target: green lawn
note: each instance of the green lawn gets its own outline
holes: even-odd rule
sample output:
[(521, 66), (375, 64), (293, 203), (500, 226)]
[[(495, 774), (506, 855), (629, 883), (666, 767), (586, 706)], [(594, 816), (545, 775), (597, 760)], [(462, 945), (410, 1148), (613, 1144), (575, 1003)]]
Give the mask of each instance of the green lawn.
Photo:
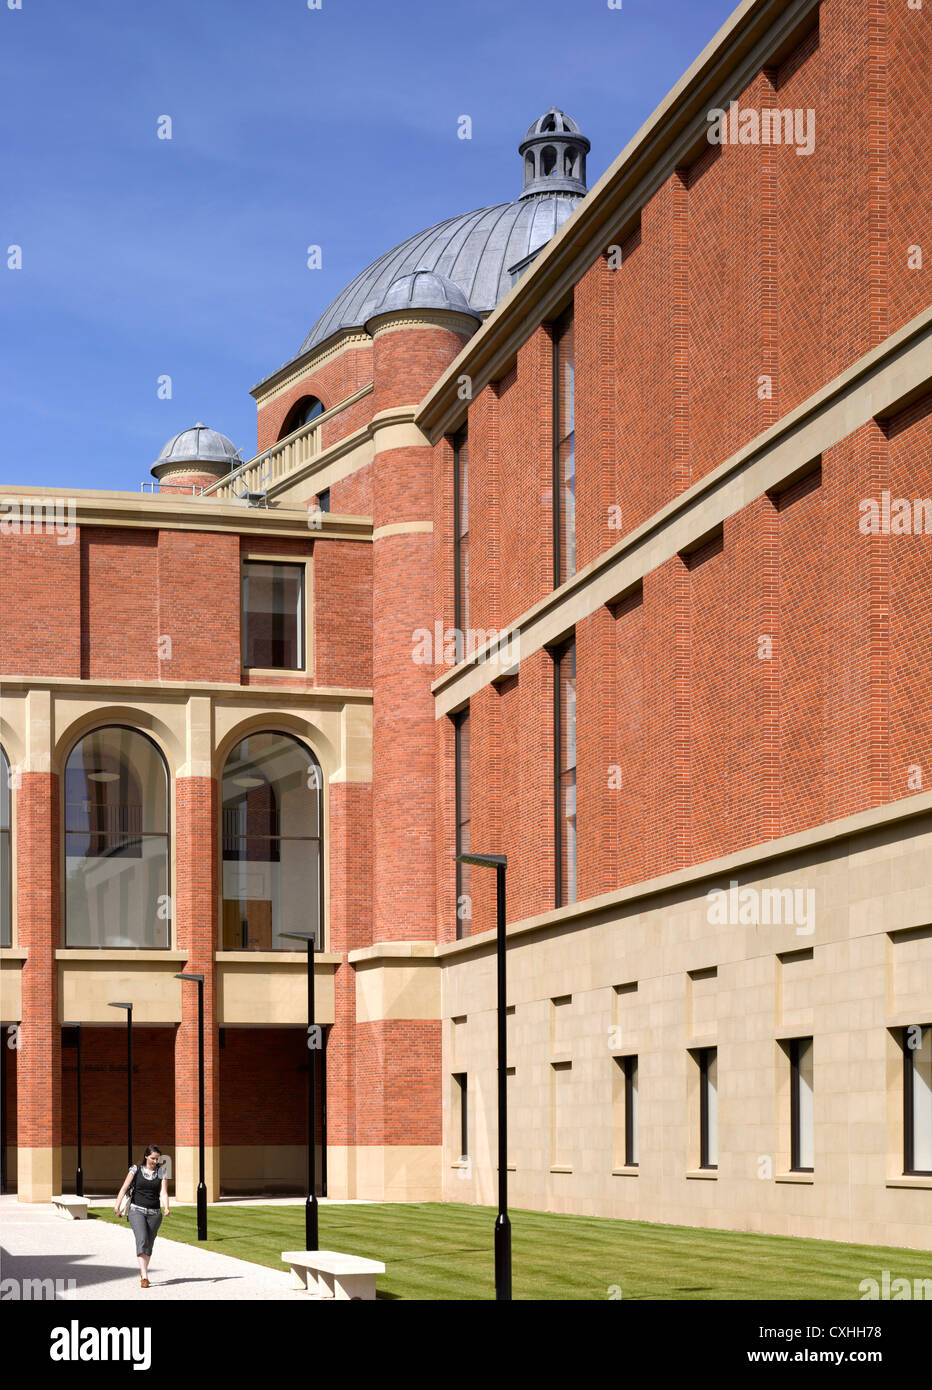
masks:
[[(893, 1277), (932, 1277), (932, 1253), (900, 1249), (512, 1210), (513, 1292), (515, 1299), (604, 1300), (621, 1292), (624, 1300), (858, 1300), (860, 1281), (889, 1269)], [(480, 1300), (494, 1297), (493, 1248), (494, 1209), (460, 1204), (426, 1203), (319, 1207), (320, 1247), (384, 1260), (387, 1273), (378, 1280), (380, 1298), (427, 1300)], [(206, 1248), (283, 1270), (280, 1251), (304, 1248), (304, 1206), (219, 1206), (209, 1207)], [(179, 1207), (162, 1224), (159, 1235), (197, 1245), (195, 1208)], [(117, 1223), (111, 1207), (93, 1207), (90, 1215)]]

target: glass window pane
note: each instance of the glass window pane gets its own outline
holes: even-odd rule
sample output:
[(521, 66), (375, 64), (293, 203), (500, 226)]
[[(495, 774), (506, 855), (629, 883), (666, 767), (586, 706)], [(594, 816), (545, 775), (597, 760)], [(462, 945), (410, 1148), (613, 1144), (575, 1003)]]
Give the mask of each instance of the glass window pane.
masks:
[(10, 836), (8, 831), (1, 831), (0, 836), (0, 945), (9, 947), (12, 943), (11, 929), (12, 875)]
[(709, 1049), (706, 1070), (707, 1108), (707, 1166), (717, 1166), (718, 1152), (717, 1072), (717, 1049)]
[(923, 1027), (920, 1047), (912, 1049), (912, 1130), (913, 1136), (912, 1169), (921, 1172), (932, 1172), (932, 1027)]
[(243, 592), (244, 665), (248, 668), (300, 669), (303, 665), (303, 566), (257, 562), (244, 564)]
[(800, 1039), (798, 1047), (798, 1166), (805, 1169), (814, 1167), (814, 1104), (813, 1081), (813, 1052), (812, 1039)]
[(322, 858), (322, 774), (318, 763), (303, 745), (290, 736), (271, 732), (252, 735), (232, 749), (224, 769), (222, 797), (222, 903), (221, 941), (223, 949), (295, 950), (296, 943), (283, 939), (283, 932), (314, 931), (321, 946)]
[(163, 757), (154, 742), (136, 729), (114, 726), (92, 731), (75, 745), (65, 767), (64, 787), (66, 944), (70, 947), (168, 948), (171, 944), (168, 851), (168, 777)]
[(638, 1150), (638, 1061), (636, 1057), (627, 1059), (626, 1114), (626, 1162), (630, 1167), (639, 1163)]
[(168, 901), (168, 854), (167, 835), (136, 837), (65, 833), (65, 853), (67, 945), (71, 947), (164, 949), (171, 946), (171, 926)]

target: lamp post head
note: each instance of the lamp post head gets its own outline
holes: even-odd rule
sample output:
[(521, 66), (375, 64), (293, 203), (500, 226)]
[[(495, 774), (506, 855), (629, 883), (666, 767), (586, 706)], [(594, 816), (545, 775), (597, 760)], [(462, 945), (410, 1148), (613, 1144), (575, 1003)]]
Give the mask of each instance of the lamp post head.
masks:
[(199, 973), (179, 973), (174, 976), (174, 978), (184, 981), (189, 981), (203, 983), (204, 979), (204, 975)]
[(120, 1002), (112, 1002), (107, 1006), (125, 1009), (132, 1013), (133, 1003)]
[(507, 863), (507, 856), (496, 854), (479, 854), (468, 853), (457, 856), (458, 862), (484, 867), (505, 867)]
[(284, 932), (279, 935), (284, 939), (291, 939), (305, 942), (311, 949), (316, 951), (317, 947), (316, 943), (317, 939), (316, 933), (312, 932), (301, 931), (299, 932)]

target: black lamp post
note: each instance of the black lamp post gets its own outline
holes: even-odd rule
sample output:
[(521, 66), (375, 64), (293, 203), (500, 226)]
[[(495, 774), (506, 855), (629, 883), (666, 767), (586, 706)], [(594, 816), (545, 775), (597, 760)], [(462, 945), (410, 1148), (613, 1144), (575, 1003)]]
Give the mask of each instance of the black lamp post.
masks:
[(512, 1300), (511, 1228), (507, 1210), (507, 1080), (506, 1011), (506, 899), (505, 892), (507, 857), (503, 855), (466, 853), (458, 856), (459, 861), (481, 867), (495, 866), (497, 881), (497, 992), (498, 1116), (498, 1181), (499, 1206), (494, 1235), (496, 1301)]
[(133, 1004), (129, 1003), (118, 1002), (109, 1004), (108, 1006), (127, 1010), (127, 1016), (127, 1143), (127, 1168), (131, 1167), (133, 1162), (132, 1147), (132, 1023)]
[(311, 1031), (315, 1024), (315, 988), (314, 971), (315, 933), (307, 932), (281, 932), (282, 938), (305, 941), (307, 950), (308, 1048), (308, 1120), (307, 1195), (305, 1211), (306, 1241), (306, 1251), (315, 1251), (319, 1249), (317, 1184), (316, 1177), (316, 1132), (315, 1122), (316, 1100), (316, 1038), (312, 1037)]
[(199, 1105), (199, 1179), (196, 1198), (197, 1208), (197, 1240), (207, 1240), (207, 1204), (205, 1174), (205, 1089), (204, 1066), (204, 975), (195, 973), (180, 973), (175, 976), (179, 980), (198, 983), (198, 1083)]
[(77, 1149), (75, 1183), (75, 1195), (81, 1198), (84, 1194), (83, 1186), (82, 1151), (82, 1035), (80, 1023), (65, 1023), (62, 1027), (73, 1028), (77, 1029)]

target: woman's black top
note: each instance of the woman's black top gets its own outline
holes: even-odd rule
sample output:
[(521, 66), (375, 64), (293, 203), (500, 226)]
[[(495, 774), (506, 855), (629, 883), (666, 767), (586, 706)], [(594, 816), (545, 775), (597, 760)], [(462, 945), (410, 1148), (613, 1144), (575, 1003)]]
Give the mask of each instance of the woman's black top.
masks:
[(158, 1209), (160, 1205), (160, 1198), (161, 1178), (158, 1169), (151, 1173), (144, 1167), (133, 1165), (130, 1171), (136, 1175), (135, 1189), (131, 1196), (131, 1204), (149, 1209)]

